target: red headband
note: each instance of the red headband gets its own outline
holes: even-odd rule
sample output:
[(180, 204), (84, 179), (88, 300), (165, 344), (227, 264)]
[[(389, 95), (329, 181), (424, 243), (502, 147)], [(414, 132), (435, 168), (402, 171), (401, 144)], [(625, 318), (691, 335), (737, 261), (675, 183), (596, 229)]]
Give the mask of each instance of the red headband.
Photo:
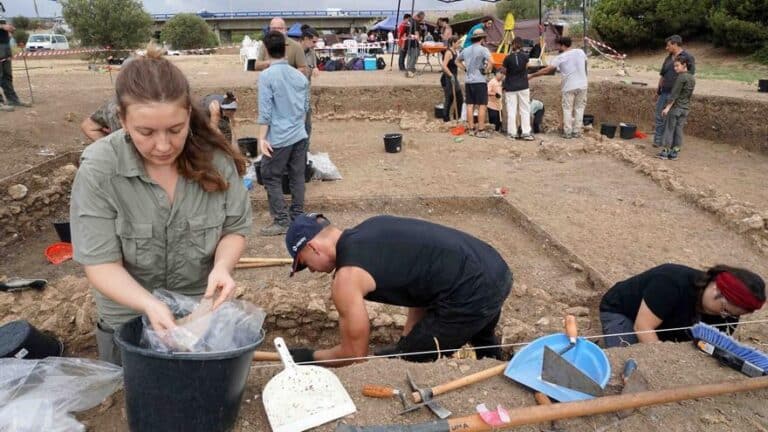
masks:
[(717, 287), (727, 301), (736, 306), (751, 312), (760, 309), (765, 302), (758, 299), (748, 288), (742, 281), (732, 274), (728, 272), (720, 272), (715, 278)]

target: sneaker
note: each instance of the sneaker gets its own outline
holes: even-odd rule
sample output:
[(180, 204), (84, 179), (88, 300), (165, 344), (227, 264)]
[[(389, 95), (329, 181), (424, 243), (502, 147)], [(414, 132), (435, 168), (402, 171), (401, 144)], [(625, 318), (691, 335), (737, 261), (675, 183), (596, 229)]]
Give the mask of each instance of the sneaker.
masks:
[(669, 159), (669, 150), (666, 148), (664, 148), (655, 156), (660, 159), (665, 160)]
[(415, 73), (410, 71), (406, 72), (406, 78), (411, 78), (415, 77)]
[(662, 144), (658, 142), (654, 142), (653, 145), (653, 147), (659, 148), (662, 147)]
[(470, 136), (474, 137), (476, 135), (477, 131), (474, 129), (468, 129), (467, 132), (468, 136)]
[(525, 141), (534, 141), (535, 139), (533, 135), (527, 134), (529, 135), (522, 135), (521, 139)]
[(575, 132), (571, 134), (571, 138), (577, 139), (582, 138), (582, 134), (579, 132)]
[(33, 106), (29, 103), (19, 101), (15, 102), (8, 104), (13, 107), (23, 107), (27, 108)]
[(573, 135), (570, 133), (563, 133), (561, 136), (561, 138), (565, 139), (569, 139), (573, 138)]
[(286, 233), (288, 229), (288, 225), (281, 224), (274, 221), (271, 225), (264, 227), (260, 229), (260, 236), (275, 236), (282, 235)]
[(486, 139), (490, 137), (490, 135), (487, 131), (483, 130), (475, 133), (475, 137), (480, 138)]
[(511, 134), (508, 134), (507, 137), (508, 139), (513, 140), (519, 139), (519, 137), (515, 135)]
[(680, 149), (679, 147), (674, 147), (668, 154), (668, 159), (671, 160), (675, 160), (677, 159), (679, 155)]
[(0, 111), (6, 112), (10, 112), (15, 111), (15, 108), (13, 106), (2, 104), (0, 104)]

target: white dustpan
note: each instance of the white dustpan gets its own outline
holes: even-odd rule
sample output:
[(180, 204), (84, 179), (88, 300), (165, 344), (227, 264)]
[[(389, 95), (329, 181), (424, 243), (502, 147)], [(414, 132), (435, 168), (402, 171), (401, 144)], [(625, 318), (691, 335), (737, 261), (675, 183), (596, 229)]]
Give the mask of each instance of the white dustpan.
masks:
[(356, 412), (356, 408), (348, 393), (339, 380), (330, 370), (317, 366), (296, 365), (293, 360), (282, 338), (276, 337), (274, 343), (284, 365), (285, 369), (272, 378), (263, 389), (262, 398), (266, 413), (273, 432), (301, 432)]

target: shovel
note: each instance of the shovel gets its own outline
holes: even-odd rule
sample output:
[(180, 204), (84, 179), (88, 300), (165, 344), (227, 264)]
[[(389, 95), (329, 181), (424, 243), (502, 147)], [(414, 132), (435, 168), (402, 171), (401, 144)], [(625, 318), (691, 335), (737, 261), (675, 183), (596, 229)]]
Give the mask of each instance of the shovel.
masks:
[(339, 380), (330, 370), (317, 366), (300, 366), (295, 364), (282, 338), (278, 337), (274, 341), (275, 346), (286, 369), (271, 378), (263, 389), (262, 398), (266, 413), (273, 432), (301, 432), (356, 412), (356, 408), (348, 393)]

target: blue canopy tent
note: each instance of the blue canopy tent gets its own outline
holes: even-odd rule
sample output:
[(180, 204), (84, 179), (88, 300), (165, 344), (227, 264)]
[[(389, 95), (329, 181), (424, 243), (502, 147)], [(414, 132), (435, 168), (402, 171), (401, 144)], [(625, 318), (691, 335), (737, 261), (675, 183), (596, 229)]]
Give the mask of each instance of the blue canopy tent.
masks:
[(300, 38), (302, 34), (301, 28), (302, 24), (302, 23), (298, 22), (291, 25), (287, 32), (287, 36), (294, 38)]
[(397, 17), (390, 16), (372, 26), (369, 30), (376, 31), (393, 31), (397, 28), (398, 21)]

